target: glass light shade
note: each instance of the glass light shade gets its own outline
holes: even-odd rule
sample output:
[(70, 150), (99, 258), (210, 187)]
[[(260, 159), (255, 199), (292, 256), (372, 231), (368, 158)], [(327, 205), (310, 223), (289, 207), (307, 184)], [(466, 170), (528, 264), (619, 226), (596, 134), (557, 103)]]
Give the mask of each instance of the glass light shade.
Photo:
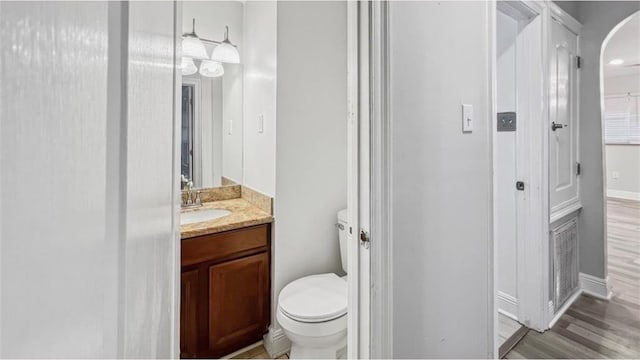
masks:
[(224, 63), (228, 63), (237, 64), (240, 62), (239, 53), (235, 46), (234, 46), (226, 40), (214, 47), (211, 57), (212, 60)]
[(183, 57), (182, 60), (181, 69), (182, 75), (190, 75), (195, 74), (198, 70), (192, 58)]
[(209, 77), (218, 77), (224, 75), (224, 69), (221, 63), (216, 61), (208, 60), (202, 60), (199, 71), (202, 76)]
[(207, 59), (209, 58), (205, 47), (201, 40), (197, 37), (189, 35), (185, 35), (182, 39), (182, 46), (183, 56), (195, 59)]

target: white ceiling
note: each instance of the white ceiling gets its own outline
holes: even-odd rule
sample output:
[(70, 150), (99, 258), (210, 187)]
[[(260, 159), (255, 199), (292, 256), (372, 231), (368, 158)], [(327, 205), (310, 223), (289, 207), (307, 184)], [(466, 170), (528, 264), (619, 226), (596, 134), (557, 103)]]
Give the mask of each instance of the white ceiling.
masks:
[[(603, 57), (604, 67), (604, 73), (605, 77), (611, 77), (632, 74), (640, 74), (640, 13), (635, 13), (629, 21), (622, 26), (613, 36), (609, 41), (605, 48)], [(623, 59), (624, 63), (621, 65), (608, 65), (609, 61), (616, 58)], [(638, 66), (629, 66), (636, 64)]]

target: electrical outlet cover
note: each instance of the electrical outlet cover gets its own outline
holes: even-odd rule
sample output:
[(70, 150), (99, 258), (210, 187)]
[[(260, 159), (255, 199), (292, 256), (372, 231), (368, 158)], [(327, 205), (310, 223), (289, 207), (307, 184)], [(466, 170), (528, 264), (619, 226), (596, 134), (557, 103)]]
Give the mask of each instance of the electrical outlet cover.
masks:
[(497, 114), (497, 131), (501, 132), (504, 131), (516, 131), (516, 112), (501, 112)]

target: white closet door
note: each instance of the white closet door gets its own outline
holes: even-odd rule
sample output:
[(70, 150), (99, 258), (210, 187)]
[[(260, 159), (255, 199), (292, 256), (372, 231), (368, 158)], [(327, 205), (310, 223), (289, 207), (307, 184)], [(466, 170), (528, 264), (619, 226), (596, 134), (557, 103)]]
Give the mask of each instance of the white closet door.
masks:
[[(550, 204), (552, 215), (579, 202), (579, 190), (577, 178), (578, 145), (577, 140), (578, 129), (577, 106), (577, 64), (578, 36), (556, 21), (552, 21), (551, 28), (550, 77), (550, 96), (549, 159)], [(553, 124), (563, 127), (553, 130)]]

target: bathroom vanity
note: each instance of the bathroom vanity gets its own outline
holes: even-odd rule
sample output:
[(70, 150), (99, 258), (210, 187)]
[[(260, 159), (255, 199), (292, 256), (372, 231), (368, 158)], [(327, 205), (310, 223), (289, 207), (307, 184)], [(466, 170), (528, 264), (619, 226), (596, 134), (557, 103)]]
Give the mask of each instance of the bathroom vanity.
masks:
[(212, 209), (226, 211), (226, 215), (209, 220), (181, 225), (181, 283), (180, 346), (182, 358), (202, 358), (221, 357), (261, 340), (268, 328), (270, 319), (271, 214), (243, 198), (207, 202), (199, 209), (186, 211), (182, 214), (194, 214), (200, 211), (210, 213)]

